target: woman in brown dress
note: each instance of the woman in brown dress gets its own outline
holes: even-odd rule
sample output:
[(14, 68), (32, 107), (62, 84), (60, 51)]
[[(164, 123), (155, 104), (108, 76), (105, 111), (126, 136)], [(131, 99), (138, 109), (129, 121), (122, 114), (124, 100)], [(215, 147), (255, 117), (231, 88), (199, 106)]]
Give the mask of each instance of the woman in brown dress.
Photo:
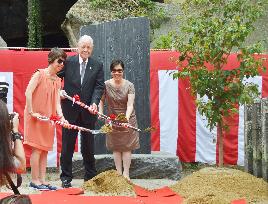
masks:
[[(135, 93), (134, 84), (123, 78), (124, 64), (121, 60), (113, 60), (110, 66), (111, 73), (112, 79), (105, 81), (105, 91), (99, 105), (99, 112), (103, 113), (104, 105), (106, 99), (108, 107), (108, 115), (113, 114), (117, 115), (121, 113), (125, 114), (128, 121), (130, 125), (137, 127), (137, 122), (134, 107)], [(138, 132), (131, 129), (120, 127), (113, 127), (113, 131), (107, 135), (106, 139), (106, 143), (107, 149), (113, 151), (114, 160), (117, 172), (125, 177), (129, 180), (129, 170), (131, 162), (131, 151), (140, 148), (139, 140), (139, 136)]]

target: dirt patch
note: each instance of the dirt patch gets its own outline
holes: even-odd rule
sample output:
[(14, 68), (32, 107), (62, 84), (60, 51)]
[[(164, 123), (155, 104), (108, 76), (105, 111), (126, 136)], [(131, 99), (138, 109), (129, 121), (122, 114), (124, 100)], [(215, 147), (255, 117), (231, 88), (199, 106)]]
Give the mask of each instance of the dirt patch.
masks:
[(184, 178), (175, 184), (169, 187), (179, 194), (185, 198), (185, 203), (190, 204), (229, 204), (232, 200), (241, 199), (246, 199), (248, 203), (256, 203), (261, 202), (268, 203), (268, 183), (261, 179), (239, 170), (226, 168), (220, 168), (208, 167), (200, 170)]
[(115, 196), (124, 195), (135, 196), (135, 194), (133, 186), (127, 179), (120, 175), (114, 170), (110, 170), (101, 173), (96, 176), (90, 180), (84, 183), (82, 187), (85, 192), (92, 191), (98, 194), (115, 195)]

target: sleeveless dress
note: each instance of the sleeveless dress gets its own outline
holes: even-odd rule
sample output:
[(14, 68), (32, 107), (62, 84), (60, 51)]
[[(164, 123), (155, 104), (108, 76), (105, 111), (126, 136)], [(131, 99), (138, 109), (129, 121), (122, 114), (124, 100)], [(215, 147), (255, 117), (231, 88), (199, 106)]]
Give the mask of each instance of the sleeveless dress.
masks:
[[(134, 84), (126, 80), (122, 86), (118, 88), (113, 87), (109, 80), (105, 82), (105, 89), (104, 96), (107, 102), (108, 110), (108, 115), (113, 114), (117, 115), (120, 113), (126, 113), (128, 97), (128, 94), (135, 94)], [(108, 150), (122, 152), (127, 151), (131, 151), (140, 148), (139, 139), (139, 133), (131, 129), (120, 127), (113, 127), (113, 132), (106, 135), (106, 145)], [(136, 117), (134, 109), (129, 119), (129, 123), (133, 126), (137, 127), (137, 122)]]
[[(49, 117), (52, 115), (56, 115), (56, 108), (58, 92), (61, 87), (61, 80), (58, 76), (56, 79), (52, 79), (46, 74), (44, 69), (39, 69), (40, 75), (37, 86), (36, 87), (32, 94), (32, 106), (33, 112), (39, 113), (44, 116)], [(49, 122), (39, 120), (35, 118), (30, 115), (27, 109), (27, 103), (24, 112), (24, 143), (35, 148), (45, 151), (51, 151), (53, 147), (55, 126), (54, 126)]]

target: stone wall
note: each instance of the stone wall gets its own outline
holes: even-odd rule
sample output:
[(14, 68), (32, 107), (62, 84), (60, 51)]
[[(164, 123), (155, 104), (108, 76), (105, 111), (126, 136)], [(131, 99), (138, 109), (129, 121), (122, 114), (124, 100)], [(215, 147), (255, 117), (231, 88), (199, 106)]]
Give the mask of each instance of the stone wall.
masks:
[[(78, 0), (77, 3), (72, 6), (66, 15), (66, 18), (62, 24), (62, 28), (66, 35), (69, 40), (70, 47), (75, 47), (79, 36), (79, 32), (81, 27), (85, 25), (101, 23), (107, 21), (118, 20), (118, 18), (113, 15), (109, 10), (104, 8), (95, 10), (91, 6), (88, 2), (88, 0)], [(166, 14), (166, 18), (160, 21), (158, 23), (159, 19), (155, 19), (149, 23), (154, 24), (160, 24), (162, 25), (167, 23), (167, 27), (171, 28), (170, 23), (173, 23), (172, 26), (173, 28), (174, 21), (178, 12), (177, 5), (171, 4), (157, 3), (156, 1), (156, 7), (164, 10)], [(154, 30), (151, 29), (151, 42), (155, 38), (154, 34)]]
[[(87, 2), (87, 0), (78, 0), (76, 4), (67, 12), (66, 17), (62, 25), (62, 29), (63, 29), (66, 35), (69, 40), (70, 47), (75, 47), (77, 40), (79, 37), (79, 30), (82, 25), (95, 24), (100, 23), (104, 21), (114, 20), (105, 9), (99, 9), (98, 11), (94, 11)], [(152, 49), (155, 45), (156, 39), (162, 35), (166, 35), (170, 31), (179, 31), (180, 23), (177, 19), (177, 16), (181, 14), (180, 4), (179, 3), (185, 0), (165, 0), (164, 3), (157, 3), (157, 6), (163, 8), (167, 16), (167, 19), (161, 23), (160, 27), (153, 30), (151, 28), (151, 34), (150, 39), (151, 43), (150, 46)], [(267, 24), (268, 20), (268, 9), (266, 9), (265, 14), (261, 19), (256, 22), (256, 30), (250, 35), (246, 41), (247, 45), (260, 41), (267, 40), (263, 42), (265, 48), (264, 52), (268, 54), (268, 28)]]

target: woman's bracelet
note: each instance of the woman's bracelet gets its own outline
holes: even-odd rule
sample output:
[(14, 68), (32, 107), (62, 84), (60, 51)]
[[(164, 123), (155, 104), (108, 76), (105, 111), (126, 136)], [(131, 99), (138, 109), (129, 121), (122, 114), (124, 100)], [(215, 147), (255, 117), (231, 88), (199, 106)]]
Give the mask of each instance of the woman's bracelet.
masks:
[(23, 140), (23, 138), (22, 134), (21, 134), (18, 132), (13, 132), (12, 130), (11, 137), (13, 142), (15, 142), (15, 140), (20, 139), (18, 140)]

